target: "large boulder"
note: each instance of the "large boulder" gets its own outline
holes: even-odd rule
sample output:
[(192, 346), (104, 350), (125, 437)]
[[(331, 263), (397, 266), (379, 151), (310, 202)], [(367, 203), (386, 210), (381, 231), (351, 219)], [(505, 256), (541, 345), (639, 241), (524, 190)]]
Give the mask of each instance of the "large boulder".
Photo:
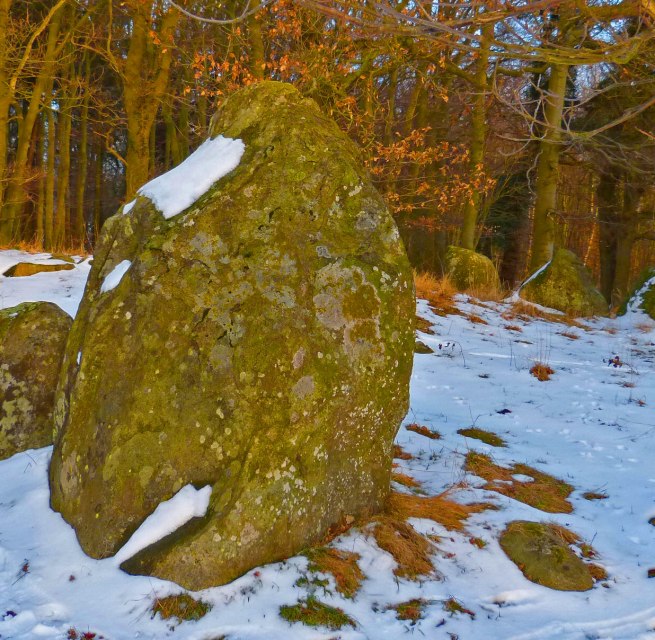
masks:
[(52, 443), (54, 398), (66, 341), (72, 322), (71, 318), (55, 304), (45, 302), (23, 303), (23, 304), (0, 311), (0, 459), (4, 459), (24, 450), (42, 447)]
[[(242, 140), (246, 147), (239, 164), (178, 216), (167, 218), (143, 195), (106, 223), (67, 348), (57, 403), (57, 434), (50, 472), (52, 504), (75, 529), (82, 548), (96, 559), (114, 555), (155, 508), (188, 484), (213, 487), (207, 512), (123, 563), (127, 570), (173, 580), (195, 590), (228, 582), (254, 566), (291, 556), (356, 519), (380, 510), (389, 491), (392, 441), (408, 408), (408, 384), (412, 365), (414, 302), (412, 273), (394, 221), (362, 168), (358, 150), (326, 115), (289, 85), (264, 82), (230, 96), (212, 122), (211, 133)], [(166, 179), (159, 193), (189, 186)], [(181, 170), (193, 182), (193, 171)]]
[(474, 251), (450, 245), (446, 254), (446, 274), (458, 290), (463, 291), (471, 289), (496, 289), (500, 287), (500, 280), (496, 269), (492, 261), (487, 257)]
[(519, 296), (527, 300), (551, 308), (559, 310), (573, 316), (608, 315), (608, 303), (600, 292), (595, 286), (590, 272), (580, 259), (573, 253), (565, 249), (559, 248), (554, 253), (551, 261), (520, 288)]

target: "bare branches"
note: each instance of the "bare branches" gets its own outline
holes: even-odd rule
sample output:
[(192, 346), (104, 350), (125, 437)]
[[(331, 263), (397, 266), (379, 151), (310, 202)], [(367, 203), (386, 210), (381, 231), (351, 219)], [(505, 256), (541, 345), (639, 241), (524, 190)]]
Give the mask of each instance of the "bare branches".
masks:
[(218, 25), (229, 25), (242, 22), (247, 18), (257, 13), (264, 8), (271, 4), (274, 0), (262, 0), (251, 7), (251, 0), (247, 0), (241, 13), (236, 18), (228, 19), (222, 19), (208, 18), (189, 11), (172, 0), (169, 0), (171, 5), (181, 13), (188, 17), (203, 23)]

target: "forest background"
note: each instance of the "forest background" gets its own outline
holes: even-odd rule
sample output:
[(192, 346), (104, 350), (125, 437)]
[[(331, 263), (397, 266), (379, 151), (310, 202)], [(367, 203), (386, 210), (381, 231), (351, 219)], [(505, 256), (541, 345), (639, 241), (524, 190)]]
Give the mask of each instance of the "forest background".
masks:
[(504, 284), (512, 286), (549, 260), (554, 245), (572, 249), (592, 270), (610, 304), (618, 306), (643, 267), (655, 265), (655, 3), (649, 0), (440, 2), (417, 3), (413, 0), (266, 0), (262, 3), (152, 0), (0, 0), (0, 246), (91, 251), (102, 224), (148, 180), (180, 163), (207, 135), (209, 120), (225, 96), (243, 86), (266, 79), (287, 81), (318, 102), (361, 147), (365, 162), (398, 222), (415, 266), (440, 273), (448, 244), (479, 250), (495, 260)]

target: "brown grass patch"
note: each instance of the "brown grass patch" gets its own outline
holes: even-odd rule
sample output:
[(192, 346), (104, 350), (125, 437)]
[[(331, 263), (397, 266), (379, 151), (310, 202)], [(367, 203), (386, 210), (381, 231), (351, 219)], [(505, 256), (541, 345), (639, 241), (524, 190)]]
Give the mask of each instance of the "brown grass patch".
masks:
[(411, 489), (414, 488), (418, 488), (422, 485), (411, 476), (398, 472), (392, 472), (391, 477), (392, 481)]
[(528, 322), (535, 319), (542, 319), (551, 322), (579, 328), (585, 330), (589, 330), (589, 328), (573, 318), (566, 315), (562, 315), (548, 312), (524, 300), (519, 300), (512, 303), (510, 310), (503, 313), (501, 317), (506, 320), (510, 320), (517, 317), (524, 321)]
[(430, 519), (442, 525), (448, 529), (460, 531), (464, 529), (464, 521), (474, 514), (493, 507), (488, 503), (462, 504), (455, 502), (447, 498), (448, 491), (436, 496), (425, 497), (392, 492), (389, 497), (387, 505), (387, 513), (395, 519), (405, 519), (410, 517)]
[(435, 571), (431, 560), (432, 544), (423, 536), (416, 532), (412, 526), (405, 522), (391, 516), (379, 516), (376, 521), (373, 534), (378, 546), (392, 555), (397, 564), (394, 574), (398, 577), (414, 580), (420, 577), (430, 575)]
[(564, 331), (559, 333), (559, 335), (560, 335), (567, 338), (571, 340), (578, 340), (579, 336), (571, 332)]
[(396, 459), (406, 460), (406, 461), (414, 459), (414, 458), (410, 453), (406, 451), (398, 444), (393, 444), (393, 458)]
[(419, 298), (427, 300), (432, 310), (439, 316), (454, 315), (462, 315), (455, 305), (454, 296), (458, 293), (456, 288), (447, 276), (439, 277), (432, 273), (426, 271), (420, 272), (414, 271), (414, 279), (417, 299)]
[(607, 499), (609, 497), (607, 493), (603, 492), (593, 492), (589, 491), (582, 494), (583, 498), (590, 501), (601, 500)]
[(443, 603), (444, 610), (452, 616), (456, 614), (464, 614), (469, 615), (471, 619), (475, 619), (475, 613), (471, 610), (465, 607), (462, 603), (455, 599), (456, 598), (451, 597)]
[(461, 429), (457, 431), (458, 434), (467, 437), (479, 440), (491, 446), (498, 447), (507, 447), (506, 442), (501, 437), (494, 433), (475, 427), (470, 427), (472, 428)]
[(635, 323), (635, 328), (641, 332), (642, 333), (648, 333), (655, 329), (655, 324), (651, 322), (641, 322), (636, 324)]
[(166, 620), (174, 618), (180, 621), (198, 620), (205, 616), (213, 606), (201, 600), (196, 600), (186, 593), (182, 593), (161, 598), (156, 598), (151, 608), (152, 613), (152, 617), (159, 614), (161, 618)]
[[(473, 452), (469, 452), (466, 457), (465, 467), (467, 471), (483, 478), (487, 483), (484, 488), (517, 500), (548, 513), (571, 513), (574, 509), (567, 499), (573, 490), (572, 486), (567, 483), (524, 464), (515, 464), (510, 468), (501, 467), (495, 464), (488, 455)], [(513, 478), (517, 473), (533, 478), (534, 482), (523, 482)]]
[(536, 362), (530, 369), (530, 373), (540, 381), (548, 381), (555, 372), (549, 365), (540, 362)]
[(592, 563), (588, 563), (587, 567), (592, 577), (595, 581), (601, 581), (607, 579), (608, 575), (606, 570), (601, 566), (597, 564)]
[(490, 284), (485, 286), (471, 287), (465, 291), (466, 294), (481, 301), (490, 302), (502, 302), (507, 296), (508, 292), (501, 287)]
[(426, 437), (434, 440), (439, 439), (442, 437), (440, 433), (432, 430), (428, 427), (417, 423), (412, 423), (405, 426), (406, 430), (411, 431)]
[(432, 323), (425, 319), (420, 316), (416, 315), (415, 318), (415, 329), (429, 335), (434, 335), (435, 333), (432, 327)]
[(503, 327), (507, 330), (517, 332), (522, 332), (522, 328), (517, 325), (507, 324)]
[(359, 589), (364, 579), (364, 575), (358, 566), (359, 554), (332, 548), (320, 547), (304, 553), (309, 561), (309, 570), (314, 572), (327, 573), (331, 574), (334, 578), (337, 590), (346, 598), (353, 598)]
[(429, 601), (421, 598), (416, 598), (388, 608), (388, 609), (396, 611), (396, 616), (398, 620), (409, 621), (411, 625), (416, 624), (423, 616), (425, 608), (429, 605)]
[(466, 317), (468, 321), (474, 324), (488, 325), (488, 322), (481, 317), (475, 314), (468, 314)]
[(299, 622), (312, 627), (325, 627), (335, 631), (347, 626), (355, 627), (356, 623), (339, 608), (332, 607), (321, 602), (311, 595), (307, 599), (299, 601), (296, 605), (285, 605), (280, 607), (279, 611), (281, 617), (291, 623)]
[[(0, 245), (0, 250), (17, 250), (32, 254), (47, 253), (48, 251), (44, 249), (42, 243), (34, 241), (20, 241), (9, 244)], [(51, 248), (53, 252), (70, 256), (77, 255), (86, 257), (90, 255), (83, 243), (75, 245), (61, 245)]]

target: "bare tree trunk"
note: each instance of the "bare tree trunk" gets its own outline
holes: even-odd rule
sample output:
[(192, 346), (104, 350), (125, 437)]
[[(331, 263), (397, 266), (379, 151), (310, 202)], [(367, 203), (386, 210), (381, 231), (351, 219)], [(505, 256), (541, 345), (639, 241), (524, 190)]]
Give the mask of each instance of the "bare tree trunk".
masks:
[(530, 269), (533, 273), (552, 258), (554, 239), (554, 215), (557, 205), (557, 185), (559, 174), (559, 161), (562, 136), (561, 123), (563, 114), (569, 66), (565, 64), (552, 64), (550, 71), (550, 76), (545, 101), (544, 120), (545, 130), (540, 142), (537, 163), (537, 172), (534, 217), (531, 252)]
[[(475, 91), (471, 123), (471, 139), (469, 153), (469, 171), (472, 178), (479, 175), (484, 163), (485, 145), (487, 130), (487, 109), (486, 105), (488, 88), (488, 69), (490, 50), (490, 44), (493, 38), (493, 23), (483, 25), (479, 52), (476, 62), (476, 69), (473, 86)], [(476, 250), (476, 229), (480, 212), (481, 199), (480, 190), (474, 188), (470, 198), (465, 202), (460, 244), (464, 249)]]
[(54, 112), (51, 108), (47, 108), (47, 115), (48, 142), (46, 184), (45, 185), (45, 206), (44, 225), (45, 235), (45, 249), (52, 250), (54, 243), (54, 208), (55, 186), (55, 167), (56, 145), (56, 132)]

